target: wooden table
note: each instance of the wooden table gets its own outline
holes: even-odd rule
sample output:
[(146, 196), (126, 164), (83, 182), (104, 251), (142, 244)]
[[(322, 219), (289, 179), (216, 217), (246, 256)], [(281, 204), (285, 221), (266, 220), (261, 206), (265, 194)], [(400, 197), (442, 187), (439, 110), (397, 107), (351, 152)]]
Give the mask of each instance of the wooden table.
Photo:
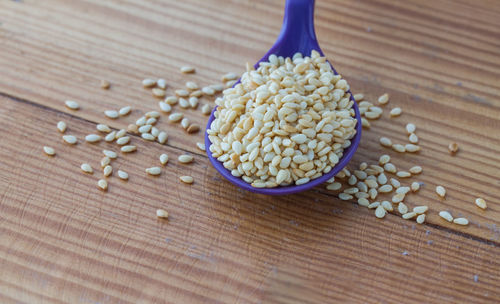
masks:
[[(381, 220), (354, 201), (339, 201), (337, 193), (325, 190), (323, 186), (304, 193), (282, 197), (268, 197), (239, 190), (221, 178), (194, 144), (202, 139), (202, 132), (191, 136), (162, 117), (157, 125), (171, 134), (167, 146), (145, 142), (133, 135), (138, 153), (119, 157), (112, 165), (131, 174), (128, 183), (111, 176), (107, 194), (98, 189), (100, 151), (105, 148), (117, 150), (117, 145), (103, 142), (94, 146), (83, 142), (84, 135), (95, 132), (96, 123), (106, 123), (117, 129), (125, 127), (146, 111), (157, 110), (157, 101), (140, 83), (146, 77), (165, 77), (171, 90), (182, 87), (187, 79), (206, 85), (218, 82), (225, 72), (243, 73), (245, 61), (256, 62), (273, 43), (281, 26), (283, 1), (223, 1), (95, 0), (77, 1), (49, 0), (0, 1), (0, 177), (0, 303), (500, 303), (500, 2), (489, 0), (356, 1), (318, 0), (316, 6), (316, 29), (321, 46), (341, 74), (350, 82), (353, 93), (364, 93), (369, 101), (388, 91), (392, 98), (381, 120), (372, 122), (372, 129), (364, 131), (362, 142), (350, 168), (364, 161), (376, 163), (380, 155), (387, 152), (400, 169), (419, 163), (425, 171), (415, 179), (425, 184), (418, 194), (408, 196), (407, 205), (429, 205), (426, 223), (421, 226), (394, 213)], [(399, 155), (379, 145), (378, 138), (385, 135), (400, 143), (408, 140), (403, 127), (409, 122), (416, 123), (422, 151), (416, 155)], [(157, 164), (160, 153), (168, 153), (171, 159), (160, 177), (145, 176), (144, 169)], [(64, 145), (55, 126), (60, 119), (68, 123), (68, 133), (79, 137), (77, 146)], [(442, 209), (470, 219), (470, 225), (464, 227), (444, 221), (436, 214)], [(127, 105), (134, 107), (131, 115), (113, 121), (104, 117), (102, 111)], [(176, 156), (187, 152), (196, 156), (193, 165), (179, 165)], [(207, 122), (201, 111), (184, 111), (192, 121)], [(64, 100), (78, 100), (82, 109), (73, 112), (64, 107)], [(93, 175), (83, 174), (78, 167), (83, 162), (91, 163), (96, 171)], [(198, 70), (195, 75), (180, 75), (179, 66), (192, 65)], [(390, 120), (387, 109), (400, 105), (403, 116)], [(458, 142), (461, 151), (454, 157), (446, 151), (449, 142)], [(446, 200), (439, 199), (433, 190), (439, 184), (448, 189)], [(58, 155), (49, 158), (41, 152), (44, 145), (54, 146)], [(192, 186), (180, 183), (178, 177), (187, 173), (196, 179)], [(157, 219), (154, 212), (160, 207), (171, 213), (168, 220)], [(487, 211), (474, 206), (475, 197), (483, 197), (488, 203)], [(99, 88), (102, 79), (112, 82), (109, 91)]]

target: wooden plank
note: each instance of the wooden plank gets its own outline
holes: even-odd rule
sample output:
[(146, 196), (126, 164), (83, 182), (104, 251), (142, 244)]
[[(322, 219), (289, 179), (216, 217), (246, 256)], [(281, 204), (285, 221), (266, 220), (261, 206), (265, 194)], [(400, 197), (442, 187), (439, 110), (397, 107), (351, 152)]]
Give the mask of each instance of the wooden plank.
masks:
[[(220, 178), (202, 156), (195, 155), (195, 162), (189, 166), (177, 164), (175, 157), (185, 151), (133, 139), (139, 148), (137, 153), (120, 156), (112, 165), (130, 172), (128, 183), (111, 176), (108, 194), (96, 189), (96, 182), (100, 175), (97, 165), (103, 148), (116, 149), (115, 145), (107, 143), (67, 145), (62, 142), (53, 122), (66, 120), (69, 132), (81, 138), (96, 127), (93, 123), (29, 103), (0, 97), (0, 122), (5, 135), (0, 152), (0, 209), (0, 260), (2, 266), (0, 292), (8, 303), (12, 299), (28, 303), (44, 302), (85, 303), (91, 302), (114, 303), (166, 302), (171, 303), (268, 303), (367, 302), (444, 303), (495, 303), (499, 298), (498, 279), (500, 274), (499, 249), (497, 243), (468, 238), (442, 227), (418, 226), (393, 215), (377, 221), (370, 211), (352, 203), (338, 201), (334, 196), (316, 191), (281, 197), (270, 197), (239, 191)], [(157, 156), (166, 151), (172, 158), (160, 177), (145, 176), (144, 168), (157, 163)], [(91, 163), (96, 171), (93, 176), (80, 172), (79, 165), (85, 161)], [(170, 220), (157, 220), (154, 212), (160, 206), (171, 213)], [(196, 180), (192, 186), (182, 184), (176, 178), (181, 174), (191, 174)], [(58, 154), (48, 158), (41, 150), (42, 145), (52, 145)]]

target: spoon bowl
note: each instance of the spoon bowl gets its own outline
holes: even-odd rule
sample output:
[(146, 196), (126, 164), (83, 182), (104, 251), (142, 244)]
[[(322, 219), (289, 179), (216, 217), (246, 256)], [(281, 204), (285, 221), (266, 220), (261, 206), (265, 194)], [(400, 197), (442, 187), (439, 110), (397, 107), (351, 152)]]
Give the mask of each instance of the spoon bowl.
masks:
[[(319, 52), (321, 56), (324, 56), (317, 41), (314, 28), (314, 0), (286, 0), (285, 11), (282, 28), (277, 40), (268, 52), (256, 63), (254, 67), (258, 68), (260, 62), (268, 61), (268, 57), (273, 54), (277, 56), (292, 57), (295, 53), (300, 52), (305, 56), (309, 56), (313, 50)], [(250, 185), (240, 178), (233, 176), (229, 170), (224, 167), (222, 163), (213, 157), (209, 149), (211, 143), (206, 132), (205, 135), (205, 142), (207, 154), (210, 161), (219, 173), (236, 186), (252, 192), (269, 195), (285, 195), (304, 191), (323, 183), (334, 176), (344, 168), (353, 156), (358, 147), (361, 137), (361, 119), (359, 109), (354, 99), (352, 93), (350, 99), (354, 102), (353, 107), (357, 121), (356, 129), (356, 133), (351, 140), (351, 145), (343, 151), (343, 156), (331, 171), (302, 185), (298, 185), (280, 186), (272, 188), (257, 188)], [(214, 114), (216, 110), (215, 107), (208, 120), (207, 129), (209, 129), (212, 122), (215, 118)], [(338, 74), (332, 65), (333, 74)], [(351, 93), (349, 89), (347, 92)]]

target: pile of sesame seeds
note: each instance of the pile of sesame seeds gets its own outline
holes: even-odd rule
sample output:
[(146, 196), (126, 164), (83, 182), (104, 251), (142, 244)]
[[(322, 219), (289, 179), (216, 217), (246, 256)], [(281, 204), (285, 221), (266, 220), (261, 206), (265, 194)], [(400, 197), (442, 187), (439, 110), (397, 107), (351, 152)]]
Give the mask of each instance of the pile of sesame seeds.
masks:
[[(118, 148), (114, 151), (110, 150), (102, 150), (103, 157), (98, 165), (103, 173), (96, 183), (98, 188), (105, 192), (109, 189), (109, 179), (113, 176), (114, 170), (112, 162), (119, 157), (124, 157), (128, 154), (138, 151), (138, 147), (131, 142), (139, 138), (145, 141), (166, 144), (168, 140), (168, 132), (160, 129), (156, 125), (162, 116), (166, 116), (169, 122), (177, 123), (189, 134), (197, 133), (201, 129), (200, 125), (193, 123), (180, 111), (175, 111), (176, 106), (184, 110), (193, 110), (200, 109), (203, 115), (210, 115), (212, 108), (210, 100), (219, 94), (226, 88), (233, 86), (238, 77), (235, 73), (227, 73), (220, 78), (222, 83), (201, 87), (195, 81), (187, 81), (184, 88), (173, 90), (174, 94), (167, 94), (167, 83), (165, 79), (157, 79), (147, 78), (142, 81), (142, 87), (151, 90), (151, 94), (156, 98), (161, 99), (158, 103), (159, 111), (150, 111), (140, 115), (134, 123), (128, 125), (126, 129), (114, 130), (104, 122), (96, 125), (96, 133), (87, 134), (82, 140), (87, 144), (98, 145), (102, 141), (116, 144)], [(58, 132), (62, 134), (62, 139), (66, 144), (77, 147), (80, 140), (75, 135), (69, 134), (70, 129), (65, 121), (59, 121), (56, 125)], [(135, 112), (131, 106), (125, 106), (118, 109), (107, 109), (103, 111), (103, 119), (116, 120), (130, 115)], [(145, 168), (145, 174), (152, 176), (160, 176), (169, 159), (168, 155), (164, 153), (159, 156), (159, 166)], [(192, 164), (195, 158), (191, 155), (186, 154), (178, 156), (178, 163), (185, 165)], [(73, 111), (80, 111), (83, 109), (77, 101), (67, 100), (64, 106)], [(85, 174), (94, 175), (94, 169), (90, 163), (81, 163), (80, 170)], [(123, 170), (117, 170), (116, 174), (121, 181), (129, 181), (129, 174)], [(43, 151), (47, 156), (56, 157), (56, 152), (54, 148), (49, 146), (44, 146)], [(179, 176), (180, 183), (193, 184), (195, 179), (191, 176)], [(195, 68), (185, 66), (180, 68), (181, 74), (195, 74)], [(110, 89), (111, 83), (105, 80), (101, 80), (100, 87), (105, 90)], [(159, 208), (156, 215), (160, 218), (167, 218), (169, 213)], [(196, 148), (205, 152), (205, 144), (197, 142)], [(116, 150), (120, 150), (122, 155), (117, 154)]]

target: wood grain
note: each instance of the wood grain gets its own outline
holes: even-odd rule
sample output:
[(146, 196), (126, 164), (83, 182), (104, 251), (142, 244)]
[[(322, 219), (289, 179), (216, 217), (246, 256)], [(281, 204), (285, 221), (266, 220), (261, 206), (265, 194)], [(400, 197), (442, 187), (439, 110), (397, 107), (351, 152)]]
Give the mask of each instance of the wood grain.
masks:
[[(353, 168), (362, 161), (376, 162), (380, 154), (389, 153), (399, 169), (421, 164), (425, 171), (415, 179), (425, 184), (420, 192), (407, 198), (408, 205), (429, 204), (427, 223), (421, 226), (392, 215), (378, 221), (371, 210), (359, 208), (355, 202), (340, 202), (334, 193), (320, 187), (302, 194), (283, 197), (267, 197), (240, 191), (222, 179), (195, 145), (203, 133), (188, 136), (179, 128), (160, 118), (159, 127), (170, 132), (167, 147), (133, 138), (140, 151), (117, 159), (112, 165), (130, 173), (129, 183), (111, 177), (108, 194), (96, 189), (102, 148), (118, 149), (114, 144), (84, 144), (83, 136), (94, 131), (96, 123), (104, 122), (121, 129), (138, 118), (144, 112), (157, 109), (157, 100), (139, 84), (144, 77), (162, 77), (168, 80), (170, 94), (190, 79), (206, 85), (219, 82), (220, 76), (229, 71), (242, 72), (245, 61), (256, 62), (274, 41), (281, 25), (283, 1), (97, 1), (24, 0), (0, 2), (0, 124), (4, 132), (0, 139), (0, 303), (454, 303), (497, 303), (499, 299), (500, 180), (499, 176), (500, 124), (500, 5), (494, 1), (336, 1), (316, 0), (316, 29), (321, 46), (339, 72), (347, 78), (354, 92), (363, 92), (370, 101), (386, 91), (392, 96), (388, 108), (402, 106), (403, 116), (391, 120), (387, 113), (363, 134), (363, 142), (349, 167)], [(378, 137), (388, 136), (397, 142), (406, 142), (405, 123), (415, 122), (423, 151), (415, 155), (398, 155), (379, 146)], [(79, 136), (80, 142), (74, 148), (63, 143), (54, 125), (61, 119), (69, 124), (68, 133)], [(436, 216), (441, 209), (469, 218), (472, 224), (464, 228), (448, 223)], [(159, 178), (146, 176), (144, 168), (158, 164), (159, 153), (168, 153), (171, 160)], [(130, 116), (116, 120), (105, 119), (102, 111), (126, 105), (135, 108)], [(176, 156), (187, 152), (195, 155), (195, 164), (187, 166), (176, 163)], [(62, 106), (65, 99), (78, 100), (83, 108), (75, 113)], [(184, 111), (191, 120), (204, 124), (207, 118), (198, 111)], [(486, 199), (490, 208), (483, 212), (472, 203), (478, 195)], [(453, 140), (460, 144), (460, 152), (454, 157), (449, 156), (446, 146)], [(434, 192), (435, 185), (444, 185), (448, 191), (447, 200), (438, 199)], [(97, 172), (87, 176), (78, 169), (83, 161), (91, 163)], [(171, 213), (169, 221), (157, 220), (154, 214), (160, 206)], [(180, 75), (178, 68), (186, 64), (197, 67), (196, 75)], [(178, 175), (191, 174), (196, 182), (190, 187), (179, 182)], [(56, 147), (57, 155), (51, 159), (41, 152), (44, 145)], [(101, 78), (113, 83), (109, 91), (99, 88)]]

